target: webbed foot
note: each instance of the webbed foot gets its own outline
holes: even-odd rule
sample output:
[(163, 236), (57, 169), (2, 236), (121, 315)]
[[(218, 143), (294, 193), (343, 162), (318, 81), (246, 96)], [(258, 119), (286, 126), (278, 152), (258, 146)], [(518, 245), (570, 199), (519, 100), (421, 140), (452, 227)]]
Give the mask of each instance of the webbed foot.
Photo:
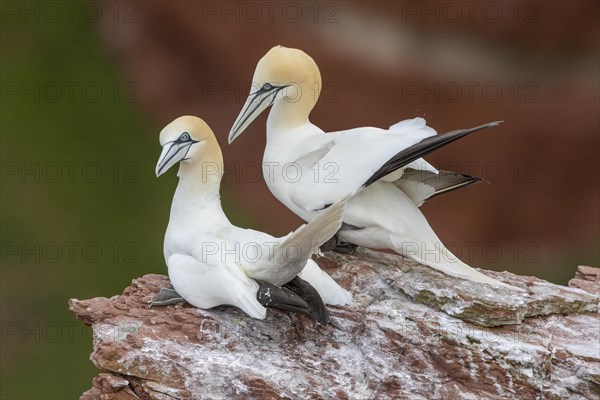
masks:
[(157, 306), (164, 306), (171, 305), (179, 303), (184, 303), (187, 301), (181, 297), (174, 289), (168, 288), (161, 288), (160, 292), (156, 295), (150, 304), (150, 307)]
[(327, 241), (321, 245), (320, 250), (322, 252), (330, 251), (334, 251), (339, 253), (352, 255), (357, 250), (358, 245), (348, 242), (342, 241), (337, 233), (331, 238)]
[(333, 250), (333, 251), (344, 254), (353, 255), (358, 247), (358, 245), (349, 242), (345, 242), (339, 241), (338, 242), (336, 246)]

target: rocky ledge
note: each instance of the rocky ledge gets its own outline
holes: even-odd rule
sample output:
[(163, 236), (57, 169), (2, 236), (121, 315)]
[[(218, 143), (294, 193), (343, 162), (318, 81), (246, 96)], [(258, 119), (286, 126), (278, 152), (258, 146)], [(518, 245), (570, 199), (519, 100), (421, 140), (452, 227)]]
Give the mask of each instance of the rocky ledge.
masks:
[(526, 294), (452, 278), (398, 256), (361, 249), (353, 256), (329, 253), (317, 261), (342, 285), (354, 293), (352, 306), (330, 308), (332, 324), (324, 327), (305, 317), (271, 309), (265, 321), (253, 320), (231, 306), (202, 311), (185, 304), (151, 309), (148, 304), (161, 287), (169, 286), (168, 278), (161, 275), (147, 275), (135, 280), (120, 296), (69, 301), (70, 309), (85, 323), (92, 326), (94, 338), (91, 360), (101, 371), (81, 399), (275, 399), (279, 398), (302, 399), (422, 399), (441, 398), (464, 399), (538, 398), (549, 399), (598, 399), (600, 395), (600, 316), (598, 306), (599, 268), (580, 267), (571, 287), (560, 286), (532, 277), (519, 276), (505, 272), (484, 272), (500, 280), (525, 289)]

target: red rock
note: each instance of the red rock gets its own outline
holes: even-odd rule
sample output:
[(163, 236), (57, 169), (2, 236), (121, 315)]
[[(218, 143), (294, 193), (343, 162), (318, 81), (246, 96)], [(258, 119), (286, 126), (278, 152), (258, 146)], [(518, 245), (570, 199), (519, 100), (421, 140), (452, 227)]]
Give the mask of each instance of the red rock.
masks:
[(253, 320), (232, 306), (201, 310), (187, 305), (149, 308), (148, 302), (160, 288), (169, 285), (168, 277), (147, 275), (134, 281), (122, 294), (109, 299), (70, 300), (70, 307), (82, 321), (92, 325), (94, 336), (92, 362), (102, 371), (81, 399), (163, 399), (232, 398), (236, 399), (321, 398), (356, 399), (471, 398), (596, 398), (600, 390), (600, 344), (598, 297), (573, 288), (562, 287), (535, 278), (483, 271), (498, 279), (528, 289), (528, 295), (451, 278), (397, 256), (360, 249), (355, 256), (330, 253), (318, 262), (328, 265), (328, 272), (355, 294), (352, 306), (330, 308), (333, 325), (323, 327), (304, 317), (270, 309), (265, 320)]

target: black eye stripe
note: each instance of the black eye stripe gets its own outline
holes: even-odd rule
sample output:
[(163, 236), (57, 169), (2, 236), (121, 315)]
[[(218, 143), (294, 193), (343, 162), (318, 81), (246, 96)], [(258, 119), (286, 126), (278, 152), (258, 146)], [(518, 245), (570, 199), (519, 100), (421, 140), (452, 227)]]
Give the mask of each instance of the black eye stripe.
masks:
[(172, 142), (180, 144), (190, 142), (196, 142), (192, 140), (190, 135), (188, 132), (184, 132), (180, 135), (181, 136)]
[(185, 144), (187, 143), (191, 145), (201, 142), (203, 140), (195, 140), (191, 138), (191, 135), (187, 132), (183, 132), (180, 136), (180, 137), (176, 139), (169, 142), (165, 143), (165, 145), (169, 143), (176, 144)]
[(256, 96), (280, 87), (273, 86), (273, 85), (269, 83), (265, 83), (261, 88), (254, 92), (250, 93), (250, 96)]

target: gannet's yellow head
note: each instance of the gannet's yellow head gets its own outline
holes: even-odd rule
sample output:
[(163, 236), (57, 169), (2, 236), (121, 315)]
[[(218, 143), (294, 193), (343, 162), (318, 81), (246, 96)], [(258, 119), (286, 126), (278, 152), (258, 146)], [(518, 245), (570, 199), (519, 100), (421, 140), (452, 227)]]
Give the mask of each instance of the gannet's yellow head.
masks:
[(259, 61), (256, 67), (252, 82), (251, 92), (242, 110), (233, 125), (228, 138), (230, 143), (245, 130), (248, 125), (265, 109), (277, 102), (284, 101), (295, 103), (299, 102), (304, 95), (313, 99), (313, 106), (320, 92), (321, 84), (321, 76), (318, 67), (312, 58), (301, 50), (282, 46), (275, 46), (266, 53)]
[(156, 167), (156, 173), (157, 177), (161, 175), (178, 162), (187, 163), (204, 157), (206, 152), (217, 153), (212, 155), (211, 160), (215, 158), (219, 159), (221, 156), (219, 147), (213, 132), (210, 128), (202, 119), (192, 116), (182, 116), (169, 123), (160, 133), (159, 141), (163, 149)]

